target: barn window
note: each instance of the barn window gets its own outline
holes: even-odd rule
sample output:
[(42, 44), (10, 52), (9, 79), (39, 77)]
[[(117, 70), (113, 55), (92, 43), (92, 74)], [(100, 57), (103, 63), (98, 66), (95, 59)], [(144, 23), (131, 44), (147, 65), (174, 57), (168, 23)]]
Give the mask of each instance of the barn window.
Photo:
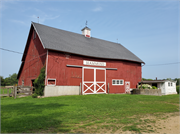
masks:
[(112, 83), (114, 86), (116, 84), (116, 80), (113, 80)]
[(124, 85), (124, 80), (112, 80), (112, 85)]
[(172, 83), (171, 81), (171, 86), (173, 86)]
[(124, 85), (124, 81), (122, 80), (120, 80), (120, 85)]
[(56, 79), (48, 79), (47, 85), (54, 86), (56, 85)]

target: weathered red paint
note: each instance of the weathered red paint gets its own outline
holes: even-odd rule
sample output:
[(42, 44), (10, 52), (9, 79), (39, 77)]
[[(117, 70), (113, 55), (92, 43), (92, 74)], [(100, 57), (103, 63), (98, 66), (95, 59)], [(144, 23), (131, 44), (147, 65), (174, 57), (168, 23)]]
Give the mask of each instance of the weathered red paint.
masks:
[[(54, 84), (55, 82), (54, 80), (46, 81), (49, 79), (55, 79), (56, 81), (56, 85), (59, 86), (79, 86), (82, 81), (82, 68), (68, 67), (65, 65), (75, 65), (91, 67), (106, 68), (117, 68), (117, 70), (106, 70), (106, 76), (103, 72), (103, 70), (98, 70), (97, 73), (98, 74), (96, 77), (97, 81), (100, 81), (106, 79), (106, 93), (108, 89), (107, 86), (109, 82), (109, 93), (125, 93), (125, 82), (128, 81), (130, 82), (130, 87), (132, 88), (136, 88), (137, 83), (142, 80), (141, 79), (141, 63), (134, 62), (122, 60), (117, 60), (103, 59), (88, 57), (72, 54), (67, 53), (48, 50), (48, 54), (46, 49), (44, 49), (38, 36), (37, 34), (36, 39), (33, 39), (33, 34), (34, 30), (32, 26), (30, 32), (28, 39), (25, 50), (25, 55), (27, 52), (27, 54), (24, 59), (24, 63), (21, 69), (20, 69), (18, 85), (22, 85), (22, 80), (24, 80), (24, 85), (32, 86), (32, 80), (37, 78), (40, 73), (40, 69), (47, 64), (46, 68), (47, 72), (46, 76), (45, 85), (50, 84)], [(102, 62), (106, 62), (106, 66), (91, 66), (83, 65), (83, 60), (95, 61)], [(124, 85), (112, 85), (112, 80), (114, 79), (120, 79), (124, 80)], [(93, 76), (91, 71), (87, 72), (84, 73), (88, 73), (86, 74), (84, 79), (90, 80), (95, 76)]]
[[(83, 60), (95, 61), (102, 62), (106, 62), (106, 67), (94, 66), (86, 66), (89, 67), (112, 68), (117, 68), (117, 70), (106, 70), (106, 87), (109, 82), (110, 88), (109, 93), (125, 93), (125, 86), (123, 85), (112, 85), (112, 79), (123, 79), (125, 84), (125, 81), (130, 81), (131, 87), (132, 88), (136, 88), (137, 83), (141, 80), (141, 64), (139, 63), (127, 61), (117, 60), (100, 59), (87, 57), (75, 55), (73, 54), (66, 54), (61, 52), (51, 51), (49, 49), (48, 56), (48, 64), (47, 71), (48, 69), (47, 77), (50, 78), (56, 78), (56, 85), (62, 85), (71, 86), (69, 85), (79, 86), (82, 81), (82, 68), (67, 67), (66, 65), (76, 65), (85, 66), (87, 65), (83, 65)], [(86, 79), (92, 79), (89, 77), (94, 77), (91, 75), (89, 75), (93, 72), (89, 72), (85, 78)]]
[(32, 80), (36, 79), (39, 76), (41, 68), (46, 64), (46, 60), (47, 50), (44, 49), (42, 45), (38, 36), (34, 39), (33, 35), (35, 31), (34, 30), (31, 26), (31, 28), (30, 33), (28, 39), (26, 47), (24, 52), (25, 58), (23, 62), (25, 63), (20, 71), (18, 81), (18, 85), (22, 85), (22, 81), (24, 81), (24, 85), (27, 86), (32, 86)]

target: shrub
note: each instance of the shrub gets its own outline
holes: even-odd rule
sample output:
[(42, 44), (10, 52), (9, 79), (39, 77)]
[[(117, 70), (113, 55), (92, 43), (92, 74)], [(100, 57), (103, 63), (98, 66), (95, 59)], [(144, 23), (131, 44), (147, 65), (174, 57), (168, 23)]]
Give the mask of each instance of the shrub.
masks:
[(32, 98), (37, 98), (38, 95), (35, 93), (33, 95), (32, 93)]
[(152, 86), (152, 89), (157, 89), (157, 87), (156, 86)]
[[(142, 84), (142, 88), (145, 89), (152, 89), (152, 87), (148, 84)], [(140, 90), (141, 86), (141, 85), (139, 85), (138, 87)]]
[(178, 93), (179, 95), (180, 86), (176, 86), (177, 95)]
[(45, 79), (45, 66), (41, 69), (40, 76), (39, 74), (38, 78), (35, 79), (34, 84), (35, 90), (35, 94), (39, 95), (37, 96), (42, 96), (44, 94), (44, 90), (45, 84), (44, 85)]

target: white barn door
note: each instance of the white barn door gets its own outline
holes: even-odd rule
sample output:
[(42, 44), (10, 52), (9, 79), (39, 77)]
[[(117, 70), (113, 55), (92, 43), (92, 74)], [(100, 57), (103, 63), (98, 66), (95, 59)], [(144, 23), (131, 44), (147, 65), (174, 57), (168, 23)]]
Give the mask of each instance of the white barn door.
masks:
[(82, 83), (82, 93), (85, 94), (93, 94), (106, 93), (106, 69), (100, 68), (95, 68), (85, 67), (81, 70), (83, 70), (82, 75), (83, 76)]

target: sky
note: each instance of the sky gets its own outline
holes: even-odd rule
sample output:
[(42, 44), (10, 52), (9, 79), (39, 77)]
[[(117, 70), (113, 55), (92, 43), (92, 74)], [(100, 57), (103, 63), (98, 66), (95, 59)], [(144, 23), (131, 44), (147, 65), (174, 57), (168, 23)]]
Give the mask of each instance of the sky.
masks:
[[(180, 28), (179, 24), (180, 0), (0, 0), (0, 71), (0, 75), (5, 78), (14, 73), (18, 73), (21, 64), (22, 54), (24, 50), (31, 25), (31, 21), (60, 29), (69, 31), (81, 34), (81, 30), (85, 25), (87, 20), (87, 25), (91, 30), (91, 35), (93, 37), (121, 44), (146, 63), (142, 67), (142, 77), (145, 78), (155, 79), (156, 78), (161, 79), (172, 78), (172, 79), (180, 77), (180, 40), (179, 35)], [(10, 50), (16, 52), (13, 52), (2, 50), (2, 48)]]

